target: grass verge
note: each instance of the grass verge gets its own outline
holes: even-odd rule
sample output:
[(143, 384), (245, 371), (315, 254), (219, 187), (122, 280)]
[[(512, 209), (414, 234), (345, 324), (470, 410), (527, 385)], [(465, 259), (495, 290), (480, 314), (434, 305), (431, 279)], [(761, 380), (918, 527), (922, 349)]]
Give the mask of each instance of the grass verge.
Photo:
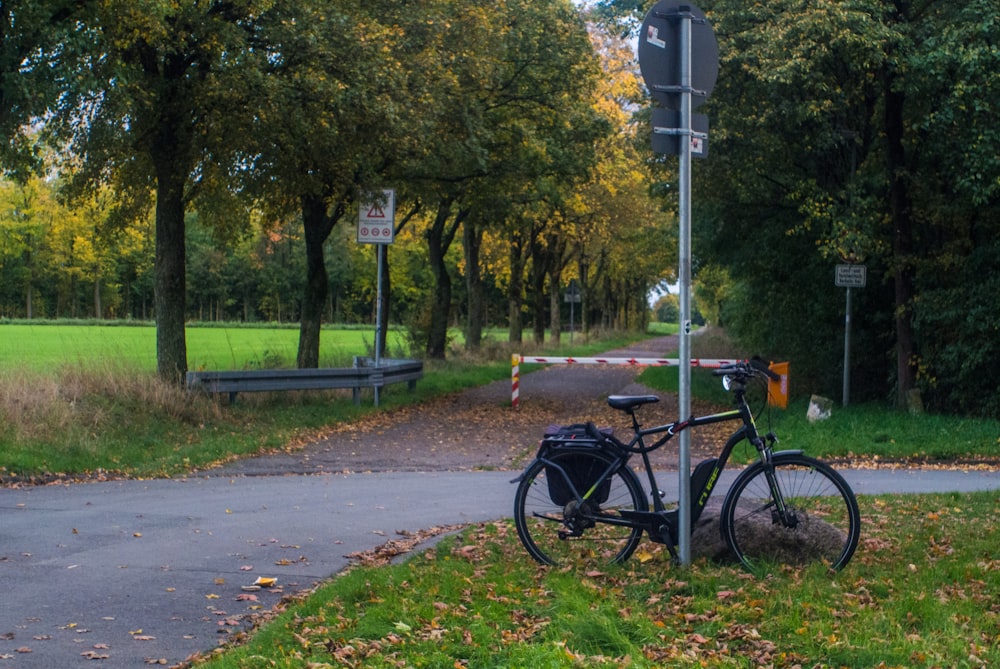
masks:
[[(757, 420), (762, 433), (772, 430), (778, 435), (780, 448), (804, 450), (812, 456), (844, 462), (856, 461), (931, 465), (945, 462), (952, 466), (985, 463), (994, 465), (1000, 461), (1000, 421), (928, 414), (915, 415), (878, 404), (860, 404), (833, 408), (830, 418), (812, 423), (807, 419), (808, 399), (793, 400), (786, 409), (765, 409), (765, 394), (759, 390), (751, 401), (754, 408), (763, 408)], [(691, 376), (692, 396), (727, 407), (732, 400), (710, 369), (694, 369)], [(677, 392), (677, 367), (650, 367), (639, 376), (638, 381), (665, 392)]]
[(831, 576), (819, 568), (791, 569), (758, 581), (737, 568), (700, 562), (684, 570), (673, 569), (659, 552), (644, 563), (634, 559), (622, 566), (584, 574), (537, 566), (528, 558), (507, 521), (474, 526), (392, 567), (355, 567), (302, 598), (285, 600), (280, 615), (241, 646), (224, 650), (196, 664), (207, 669), (322, 667), (778, 667), (1000, 667), (1000, 564), (995, 547), (1000, 531), (1000, 492), (970, 494), (866, 497), (860, 499), (865, 529), (857, 555), (844, 571)]
[[(382, 390), (379, 409), (372, 406), (370, 390), (356, 407), (349, 391), (326, 391), (244, 394), (230, 407), (224, 398), (189, 393), (162, 383), (135, 358), (109, 355), (101, 360), (63, 364), (41, 370), (32, 364), (0, 367), (0, 453), (0, 481), (42, 481), (57, 478), (99, 478), (116, 475), (144, 478), (182, 474), (233, 458), (264, 451), (297, 447), (330, 425), (357, 420), (403, 405), (510, 377), (510, 352), (504, 347), (492, 343), (476, 358), (457, 353), (446, 361), (426, 361), (424, 377), (413, 394), (400, 384)], [(636, 338), (618, 335), (584, 341), (578, 337), (574, 346), (558, 349), (573, 355), (586, 355), (621, 346)], [(116, 328), (112, 334), (132, 334), (140, 328)]]

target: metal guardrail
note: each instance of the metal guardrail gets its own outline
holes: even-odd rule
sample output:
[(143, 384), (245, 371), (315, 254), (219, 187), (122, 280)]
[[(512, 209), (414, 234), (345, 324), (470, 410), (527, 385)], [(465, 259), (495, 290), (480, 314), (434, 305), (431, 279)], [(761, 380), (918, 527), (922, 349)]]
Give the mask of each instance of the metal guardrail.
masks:
[(232, 404), (240, 392), (262, 392), (300, 390), (352, 389), (355, 404), (360, 404), (360, 391), (364, 388), (375, 388), (375, 405), (378, 406), (379, 388), (394, 383), (407, 382), (409, 389), (414, 390), (417, 380), (423, 377), (423, 362), (418, 360), (398, 359), (382, 359), (377, 367), (372, 358), (354, 357), (354, 367), (347, 368), (286, 369), (270, 369), (227, 371), (205, 371), (187, 372), (186, 385), (189, 390), (201, 390), (212, 393), (227, 393)]

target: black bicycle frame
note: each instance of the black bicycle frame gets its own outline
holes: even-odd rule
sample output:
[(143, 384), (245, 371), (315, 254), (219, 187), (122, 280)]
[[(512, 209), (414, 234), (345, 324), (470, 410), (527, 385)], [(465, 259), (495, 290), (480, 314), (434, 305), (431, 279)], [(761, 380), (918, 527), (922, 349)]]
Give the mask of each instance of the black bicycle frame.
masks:
[[(754, 417), (741, 392), (737, 390), (737, 408), (723, 412), (698, 417), (645, 429), (640, 427), (634, 411), (630, 412), (635, 436), (626, 444), (613, 437), (606, 439), (612, 447), (604, 450), (607, 455), (612, 449), (617, 452), (604, 473), (592, 487), (581, 495), (561, 466), (540, 454), (540, 460), (559, 471), (578, 501), (586, 501), (603, 481), (628, 462), (634, 453), (640, 453), (653, 498), (652, 511), (620, 510), (621, 517), (602, 515), (586, 516), (597, 522), (621, 526), (642, 527), (654, 541), (665, 543), (672, 552), (677, 543), (677, 509), (666, 510), (648, 454), (661, 447), (682, 431), (695, 427), (727, 421), (742, 420), (743, 425), (730, 436), (717, 457), (707, 459), (699, 463), (691, 474), (691, 524), (697, 521), (707, 504), (723, 470), (736, 446), (745, 439), (751, 442), (766, 460), (766, 447), (757, 430)], [(644, 444), (644, 437), (665, 434), (649, 447)]]
[[(737, 444), (748, 437), (748, 427), (744, 425), (736, 430), (728, 439), (718, 456), (698, 463), (691, 475), (691, 523), (695, 522), (705, 507), (720, 476)], [(648, 481), (653, 493), (653, 513), (667, 513), (648, 454), (662, 446), (675, 436), (686, 429), (715, 423), (741, 419), (743, 415), (739, 409), (729, 411), (698, 417), (693, 417), (685, 421), (676, 422), (668, 426), (666, 435), (649, 448), (643, 448), (641, 454)], [(653, 428), (639, 431), (632, 443), (641, 443), (642, 438), (648, 435), (661, 433), (662, 428)]]

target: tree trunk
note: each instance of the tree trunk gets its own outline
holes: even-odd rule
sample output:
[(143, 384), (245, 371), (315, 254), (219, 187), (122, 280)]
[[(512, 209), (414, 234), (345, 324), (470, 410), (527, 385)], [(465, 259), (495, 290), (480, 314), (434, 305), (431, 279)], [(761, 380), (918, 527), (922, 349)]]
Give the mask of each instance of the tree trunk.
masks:
[(468, 317), (465, 334), (465, 346), (467, 351), (478, 351), (481, 345), (485, 318), (485, 292), (481, 274), (479, 261), (483, 232), (480, 226), (468, 221), (463, 230), (463, 244), (466, 268), (466, 285), (468, 297)]
[(345, 206), (341, 204), (333, 215), (328, 214), (327, 199), (316, 194), (302, 197), (302, 213), (304, 230), (307, 273), (301, 312), (299, 340), (296, 364), (299, 369), (317, 368), (319, 363), (320, 334), (323, 312), (325, 307), (328, 288), (328, 278), (325, 266), (323, 246)]
[(435, 281), (435, 288), (432, 300), (431, 321), (428, 333), (427, 352), (428, 357), (434, 359), (444, 359), (447, 343), (447, 332), (452, 296), (451, 277), (447, 269), (445, 258), (448, 250), (468, 212), (460, 209), (456, 214), (450, 226), (447, 221), (451, 220), (453, 199), (445, 198), (439, 204), (437, 214), (433, 223), (425, 234), (428, 244), (430, 265)]
[(559, 279), (558, 275), (553, 272), (549, 276), (550, 292), (549, 306), (550, 314), (550, 342), (557, 345), (561, 342), (561, 316), (560, 293)]
[(533, 334), (534, 342), (539, 345), (543, 344), (545, 336), (546, 316), (545, 282), (547, 271), (546, 253), (540, 247), (536, 240), (532, 240), (532, 265), (530, 273), (531, 299), (531, 304), (533, 320)]
[(560, 300), (562, 296), (561, 276), (567, 263), (566, 250), (567, 245), (564, 237), (557, 231), (548, 235), (547, 246), (550, 251), (548, 268), (550, 292), (549, 310), (550, 340), (557, 345), (560, 343), (562, 327), (561, 314), (561, 304)]
[(890, 178), (889, 203), (894, 232), (893, 237), (893, 266), (895, 297), (895, 315), (897, 374), (897, 392), (896, 403), (898, 407), (906, 407), (909, 395), (915, 389), (917, 352), (912, 309), (915, 292), (915, 273), (912, 255), (913, 251), (913, 219), (905, 166), (905, 151), (903, 143), (905, 94), (893, 90), (894, 77), (890, 75), (886, 83), (885, 120), (887, 147), (888, 171)]
[(103, 318), (103, 310), (101, 300), (101, 291), (100, 287), (101, 285), (100, 274), (95, 270), (94, 281), (94, 287), (93, 291), (94, 305), (95, 318), (99, 320)]
[(183, 189), (186, 178), (186, 170), (172, 168), (176, 164), (168, 160), (158, 166), (155, 223), (154, 302), (156, 324), (157, 371), (160, 378), (168, 382), (179, 385), (183, 382), (187, 371), (185, 324), (186, 298), (184, 200)]
[(509, 334), (508, 339), (510, 343), (518, 344), (522, 343), (522, 324), (521, 309), (523, 302), (523, 275), (525, 263), (522, 250), (522, 242), (520, 234), (515, 232), (511, 238), (509, 255), (511, 272), (508, 296), (509, 314)]

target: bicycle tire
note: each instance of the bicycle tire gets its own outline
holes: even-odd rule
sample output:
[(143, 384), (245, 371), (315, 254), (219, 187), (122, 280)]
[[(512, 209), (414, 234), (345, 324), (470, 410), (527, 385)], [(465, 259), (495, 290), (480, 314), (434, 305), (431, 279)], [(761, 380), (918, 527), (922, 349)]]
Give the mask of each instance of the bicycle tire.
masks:
[(786, 565), (803, 565), (815, 562), (826, 563), (831, 570), (840, 570), (850, 561), (860, 540), (860, 513), (855, 494), (842, 476), (825, 463), (798, 453), (778, 453), (772, 459), (775, 477), (786, 507), (793, 510), (797, 526), (785, 527), (778, 516), (763, 464), (759, 462), (749, 467), (737, 477), (725, 498), (721, 512), (720, 527), (725, 541), (736, 558), (752, 573), (762, 573)]
[[(643, 532), (642, 528), (607, 524), (587, 519), (573, 511), (579, 506), (574, 500), (565, 505), (557, 505), (551, 498), (548, 477), (560, 475), (544, 462), (536, 460), (521, 477), (515, 496), (514, 518), (519, 538), (530, 555), (539, 562), (546, 565), (584, 567), (589, 564), (620, 563), (628, 559), (640, 543)], [(585, 515), (607, 515), (620, 518), (618, 510), (648, 510), (648, 504), (641, 484), (632, 470), (624, 465), (612, 473), (605, 501), (599, 504), (585, 502)], [(600, 470), (606, 470), (614, 461), (611, 457), (589, 450), (561, 449), (547, 454), (548, 463), (569, 462), (568, 458), (594, 458), (601, 463)]]

